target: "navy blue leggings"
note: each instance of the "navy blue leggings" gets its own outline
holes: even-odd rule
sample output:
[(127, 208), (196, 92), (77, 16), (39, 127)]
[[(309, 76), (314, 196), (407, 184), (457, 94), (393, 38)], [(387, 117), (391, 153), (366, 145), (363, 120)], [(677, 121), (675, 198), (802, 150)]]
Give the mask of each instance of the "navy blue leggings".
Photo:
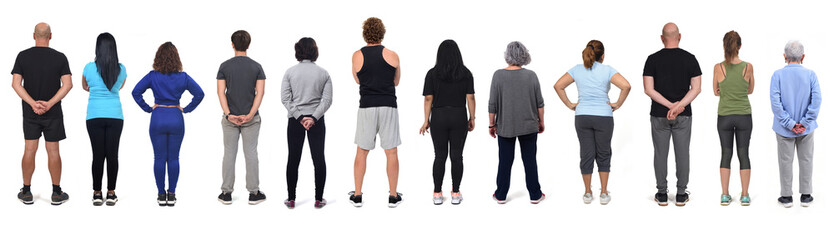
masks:
[(179, 166), (179, 153), (184, 135), (184, 121), (182, 113), (178, 108), (168, 107), (157, 107), (152, 113), (149, 130), (154, 152), (154, 174), (159, 194), (165, 193), (165, 172), (167, 164), (168, 176), (168, 192), (174, 193), (178, 179), (180, 167)]

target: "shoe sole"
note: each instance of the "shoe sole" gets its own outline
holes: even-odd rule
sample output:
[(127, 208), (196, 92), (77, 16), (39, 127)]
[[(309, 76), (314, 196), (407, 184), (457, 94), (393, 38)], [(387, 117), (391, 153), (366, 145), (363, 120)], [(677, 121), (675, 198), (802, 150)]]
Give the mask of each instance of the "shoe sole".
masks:
[(454, 201), (456, 200), (451, 201), (451, 204), (454, 205), (459, 205), (462, 201), (462, 199), (460, 200)]
[(593, 200), (587, 200), (583, 199), (584, 204), (588, 204), (592, 203)]
[(358, 208), (363, 206), (363, 203), (362, 202), (356, 203), (358, 202), (352, 202), (351, 200), (351, 204), (355, 207)]
[(610, 203), (610, 199), (608, 202), (604, 202), (600, 201), (600, 204), (603, 205), (608, 205), (606, 204)]
[(810, 202), (808, 203), (801, 203), (800, 205), (803, 207), (808, 207), (812, 204)]
[(158, 201), (158, 205), (162, 207), (167, 206), (167, 203), (166, 202), (162, 202)]
[(531, 200), (530, 203), (533, 204), (538, 204), (542, 202), (544, 199), (545, 201), (545, 197), (543, 194), (542, 197), (539, 199), (535, 200)]
[(660, 206), (668, 206), (668, 201), (660, 202), (662, 201), (660, 201), (656, 198), (654, 198), (654, 201)]
[(267, 199), (261, 199), (263, 200), (249, 201), (248, 200), (248, 204), (251, 205), (256, 205), (265, 201)]
[(175, 206), (176, 202), (177, 201), (170, 202), (172, 201), (168, 201), (166, 206), (171, 207)]
[(725, 202), (727, 203), (723, 202), (722, 201), (721, 206), (729, 206), (730, 204), (730, 202)]
[(390, 208), (395, 208), (403, 201), (398, 201), (400, 202), (393, 203), (389, 203), (388, 206)]
[(688, 204), (689, 199), (685, 200), (687, 201), (681, 202), (676, 202), (675, 205), (679, 207), (682, 207), (686, 205), (687, 202)]
[(324, 207), (325, 206), (327, 205), (317, 205), (313, 207), (316, 209), (320, 209)]
[(35, 202), (33, 200), (29, 201), (24, 201), (26, 200), (19, 199), (23, 204), (27, 205), (31, 205)]
[(220, 199), (218, 199), (219, 202), (225, 205), (229, 205), (232, 204), (232, 201), (227, 201)]
[(63, 201), (55, 202), (56, 201), (51, 202), (51, 205), (56, 206), (60, 205), (68, 201), (69, 200), (61, 200)]
[(749, 203), (741, 203), (741, 206), (748, 206), (751, 204)]
[(93, 200), (92, 202), (94, 206), (99, 206), (103, 205), (104, 202), (101, 200)]
[(107, 206), (114, 206), (116, 203), (117, 201), (118, 203), (118, 199), (114, 199), (116, 200), (106, 200), (105, 203)]

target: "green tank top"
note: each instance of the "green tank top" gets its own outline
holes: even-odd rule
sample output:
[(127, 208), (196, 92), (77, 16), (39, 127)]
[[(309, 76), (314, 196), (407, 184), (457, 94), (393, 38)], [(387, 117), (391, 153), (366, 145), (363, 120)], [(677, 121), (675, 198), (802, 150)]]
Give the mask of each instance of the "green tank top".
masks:
[(722, 64), (725, 69), (725, 79), (719, 83), (719, 92), (720, 98), (718, 106), (718, 116), (733, 115), (744, 115), (751, 114), (751, 106), (748, 97), (748, 91), (749, 83), (744, 78), (744, 74), (747, 64), (746, 62), (742, 62), (735, 64), (724, 62)]

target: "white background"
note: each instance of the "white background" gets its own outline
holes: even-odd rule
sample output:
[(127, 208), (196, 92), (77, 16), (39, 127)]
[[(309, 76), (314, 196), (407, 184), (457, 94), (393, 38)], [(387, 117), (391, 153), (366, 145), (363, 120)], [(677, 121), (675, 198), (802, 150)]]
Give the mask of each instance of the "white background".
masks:
[[(407, 2), (313, 1), (273, 2), (225, 1), (3, 1), (0, 30), (3, 34), (0, 63), (10, 71), (17, 53), (34, 45), (31, 35), (35, 23), (45, 21), (53, 27), (52, 47), (67, 55), (76, 86), (62, 102), (68, 139), (61, 142), (63, 162), (62, 186), (72, 199), (60, 207), (49, 206), (50, 183), (43, 144), (39, 150), (32, 189), (37, 201), (31, 206), (24, 206), (14, 197), (21, 185), (20, 159), (23, 149), (20, 100), (8, 85), (0, 90), (0, 111), (5, 112), (0, 149), (0, 218), (4, 239), (28, 236), (42, 238), (69, 235), (112, 238), (167, 237), (294, 237), (367, 239), (463, 236), (486, 238), (513, 237), (670, 238), (703, 236), (776, 237), (813, 236), (822, 232), (823, 222), (830, 220), (831, 173), (828, 104), (824, 104), (816, 136), (813, 207), (784, 209), (775, 203), (779, 193), (778, 167), (768, 92), (771, 73), (783, 66), (782, 49), (787, 40), (801, 40), (806, 50), (805, 66), (816, 71), (825, 94), (829, 94), (831, 73), (831, 17), (823, 1), (755, 1), (732, 3), (721, 1), (574, 1), (567, 3), (511, 1), (417, 1)], [(682, 34), (681, 47), (696, 55), (703, 71), (703, 91), (693, 103), (693, 132), (691, 148), (691, 202), (685, 207), (659, 207), (651, 200), (655, 191), (649, 118), (650, 99), (643, 94), (641, 76), (645, 57), (663, 47), (659, 37), (663, 23), (676, 21)], [(365, 207), (356, 209), (347, 202), (347, 192), (353, 189), (354, 133), (359, 94), (350, 72), (350, 54), (364, 45), (360, 23), (369, 16), (381, 17), (388, 29), (383, 44), (400, 55), (403, 77), (397, 90), (401, 129), (399, 190), (404, 193), (404, 204), (388, 210), (384, 153), (378, 149), (370, 153), (365, 184)], [(537, 72), (546, 102), (546, 131), (538, 137), (540, 185), (549, 198), (539, 205), (528, 204), (521, 163), (514, 167), (509, 203), (500, 206), (491, 200), (497, 166), (497, 142), (487, 135), (487, 93), (493, 71), (506, 66), (502, 56), (507, 42), (521, 40), (531, 51), (533, 62), (526, 67)], [(605, 60), (632, 83), (632, 93), (616, 114), (610, 189), (613, 200), (608, 206), (581, 203), (583, 189), (578, 166), (578, 145), (573, 124), (573, 112), (564, 107), (550, 86), (573, 65), (581, 63), (581, 50), (590, 39), (600, 39), (607, 48)], [(464, 155), (463, 204), (431, 205), (433, 148), (430, 137), (416, 134), (423, 120), (421, 92), (426, 71), (433, 66), (438, 43), (450, 38), (459, 42), (465, 63), (474, 74), (477, 104), (477, 129), (469, 135)], [(215, 201), (221, 182), (222, 139), (215, 78), (219, 64), (233, 55), (229, 35), (240, 28), (250, 32), (253, 40), (248, 54), (263, 65), (267, 75), (266, 94), (260, 112), (263, 119), (259, 144), (261, 185), (269, 200), (257, 206), (247, 206), (242, 153), (240, 152), (234, 205), (226, 206)], [(300, 171), (297, 209), (287, 210), (281, 203), (286, 196), (286, 111), (280, 101), (280, 78), (285, 70), (295, 64), (293, 44), (305, 35), (316, 39), (321, 53), (317, 63), (331, 72), (336, 100), (326, 115), (328, 128), (326, 153), (328, 172), (325, 196), (330, 205), (317, 211), (313, 207), (313, 172), (306, 146)], [(147, 131), (150, 115), (138, 109), (129, 92), (150, 67), (158, 45), (170, 40), (178, 47), (185, 71), (201, 84), (207, 96), (194, 112), (186, 115), (186, 136), (181, 152), (181, 171), (176, 208), (158, 207), (152, 170), (153, 154)], [(717, 98), (711, 94), (712, 66), (723, 59), (721, 38), (726, 31), (738, 30), (744, 42), (739, 56), (755, 65), (756, 88), (750, 99), (753, 109), (751, 207), (720, 206), (719, 147), (716, 125)], [(95, 37), (106, 30), (116, 37), (121, 61), (128, 70), (127, 84), (121, 95), (126, 123), (121, 142), (118, 193), (121, 201), (114, 207), (91, 205), (91, 152), (84, 121), (88, 94), (79, 87), (83, 66), (94, 59)], [(730, 193), (738, 198), (740, 189), (735, 159)], [(675, 186), (673, 156), (670, 152), (669, 186)], [(443, 192), (448, 197), (451, 184), (448, 166)], [(594, 196), (598, 195), (598, 178), (594, 174)], [(575, 101), (575, 86), (567, 90)], [(614, 87), (610, 94), (614, 99), (619, 92)]]

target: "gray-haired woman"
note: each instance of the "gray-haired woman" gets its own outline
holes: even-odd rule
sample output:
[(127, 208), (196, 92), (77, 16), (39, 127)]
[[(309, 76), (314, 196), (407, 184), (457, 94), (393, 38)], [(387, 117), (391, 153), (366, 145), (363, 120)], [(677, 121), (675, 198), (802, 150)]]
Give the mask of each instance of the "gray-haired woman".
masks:
[(514, 157), (515, 142), (518, 138), (525, 171), (527, 186), (532, 205), (543, 201), (546, 195), (542, 193), (538, 178), (536, 158), (537, 146), (537, 134), (544, 132), (544, 103), (537, 75), (532, 71), (521, 67), (530, 63), (530, 54), (524, 45), (519, 42), (515, 41), (508, 44), (504, 56), (508, 66), (495, 72), (491, 84), (489, 103), (489, 134), (494, 138), (498, 137), (499, 157), (499, 164), (497, 176), (497, 188), (492, 197), (500, 204), (506, 203), (510, 182), (510, 175)]

